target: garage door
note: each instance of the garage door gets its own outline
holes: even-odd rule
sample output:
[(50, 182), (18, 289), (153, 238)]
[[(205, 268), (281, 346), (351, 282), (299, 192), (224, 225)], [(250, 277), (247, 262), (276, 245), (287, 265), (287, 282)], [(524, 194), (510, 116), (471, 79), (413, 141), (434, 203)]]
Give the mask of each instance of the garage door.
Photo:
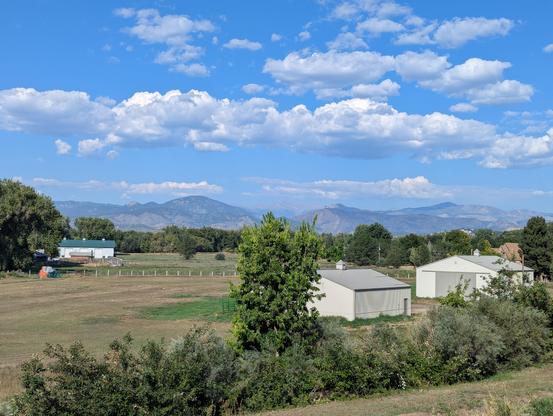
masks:
[(447, 293), (455, 289), (455, 288), (461, 281), (468, 282), (468, 287), (466, 293), (468, 295), (474, 290), (476, 281), (476, 273), (444, 272), (436, 272), (436, 297), (439, 297), (447, 295)]
[(411, 288), (404, 289), (389, 289), (362, 291), (356, 291), (355, 296), (355, 317), (364, 319), (377, 317), (381, 315), (401, 315), (403, 314), (410, 315)]

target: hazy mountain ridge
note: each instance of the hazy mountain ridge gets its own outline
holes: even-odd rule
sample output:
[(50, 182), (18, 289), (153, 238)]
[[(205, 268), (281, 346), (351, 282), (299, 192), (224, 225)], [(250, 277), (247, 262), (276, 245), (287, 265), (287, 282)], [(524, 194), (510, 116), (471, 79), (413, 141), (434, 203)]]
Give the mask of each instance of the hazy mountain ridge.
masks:
[[(490, 228), (498, 231), (523, 227), (530, 216), (541, 215), (553, 222), (553, 214), (546, 214), (525, 210), (505, 211), (495, 207), (480, 205), (462, 205), (446, 202), (430, 206), (392, 210), (370, 210), (351, 207), (339, 204), (309, 211), (291, 218), (293, 225), (303, 221), (311, 221), (317, 215), (317, 227), (320, 232), (336, 233), (353, 231), (357, 225), (379, 222), (396, 235), (411, 233), (423, 234), (462, 228), (467, 229)], [(260, 220), (260, 213), (223, 203), (203, 196), (190, 196), (172, 200), (164, 203), (134, 203), (123, 205), (70, 201), (59, 201), (55, 203), (62, 213), (72, 219), (82, 216), (93, 216), (111, 219), (119, 229), (149, 231), (158, 230), (169, 225), (196, 227), (208, 226), (225, 229), (238, 229), (246, 225), (252, 225)]]

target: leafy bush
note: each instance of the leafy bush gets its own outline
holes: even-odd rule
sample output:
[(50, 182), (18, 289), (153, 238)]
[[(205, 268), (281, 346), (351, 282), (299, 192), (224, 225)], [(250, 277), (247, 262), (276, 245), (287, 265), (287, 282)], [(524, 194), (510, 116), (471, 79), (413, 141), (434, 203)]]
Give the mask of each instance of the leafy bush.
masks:
[(532, 416), (553, 416), (553, 398), (542, 398), (540, 399), (536, 399), (530, 402), (529, 409), (529, 414)]
[(442, 382), (449, 383), (476, 380), (495, 373), (498, 367), (498, 357), (505, 346), (495, 325), (484, 315), (475, 313), (470, 309), (461, 309), (444, 306), (429, 312), (428, 319), (419, 326), (418, 331), (419, 345), (428, 345), (431, 351), (440, 362)]
[(217, 253), (216, 253), (214, 257), (216, 259), (214, 260), (223, 261), (225, 260), (225, 254), (221, 252)]
[(545, 285), (541, 282), (537, 282), (529, 286), (521, 285), (515, 293), (513, 297), (513, 301), (521, 305), (534, 308), (543, 312), (548, 317), (550, 328), (553, 328), (553, 297)]
[(468, 288), (468, 281), (463, 282), (465, 283), (460, 282), (460, 283), (456, 285), (455, 290), (450, 291), (446, 296), (439, 298), (439, 301), (441, 305), (449, 306), (458, 308), (462, 308), (468, 306), (468, 302), (465, 298), (465, 294)]
[(548, 322), (544, 313), (532, 308), (522, 306), (506, 300), (500, 300), (487, 297), (483, 297), (475, 302), (472, 308), (477, 315), (484, 315), (494, 324), (503, 343), (503, 348), (498, 357), (498, 364), (503, 368), (521, 368), (540, 361), (549, 346), (550, 331), (547, 327)]
[(60, 346), (48, 346), (45, 352), (48, 365), (36, 358), (23, 365), (23, 385), (26, 391), (17, 398), (17, 407), (20, 414), (135, 415), (155, 414), (160, 415), (185, 414), (193, 415), (220, 414), (231, 386), (236, 381), (237, 367), (234, 352), (218, 337), (203, 329), (196, 329), (167, 346), (161, 343), (149, 342), (136, 354), (130, 350), (131, 340), (128, 336), (122, 341), (113, 342), (103, 361), (95, 360), (78, 342), (66, 350)]

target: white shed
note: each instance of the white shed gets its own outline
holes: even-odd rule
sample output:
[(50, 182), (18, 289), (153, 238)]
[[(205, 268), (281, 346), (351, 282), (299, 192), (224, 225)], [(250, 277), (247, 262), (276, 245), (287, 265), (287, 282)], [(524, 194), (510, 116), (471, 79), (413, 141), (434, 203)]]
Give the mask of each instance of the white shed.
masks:
[(447, 258), (428, 264), (418, 267), (416, 271), (416, 293), (417, 297), (424, 297), (433, 298), (445, 296), (449, 292), (453, 290), (461, 281), (468, 282), (467, 295), (476, 289), (482, 289), (486, 287), (490, 278), (497, 276), (498, 272), (503, 269), (509, 270), (515, 272), (514, 277), (522, 282), (524, 275), (530, 283), (534, 281), (534, 270), (526, 267), (519, 263), (506, 260), (498, 256), (462, 255)]
[(61, 258), (82, 257), (86, 257), (94, 259), (99, 259), (103, 258), (114, 257), (115, 241), (111, 240), (88, 240), (84, 239), (80, 240), (63, 239), (59, 245), (59, 253)]
[(326, 295), (320, 300), (315, 300), (314, 305), (322, 316), (340, 316), (352, 321), (357, 318), (373, 318), (382, 315), (411, 315), (411, 286), (371, 269), (358, 269), (346, 270), (344, 263), (337, 265), (337, 270), (318, 270), (321, 277), (319, 285), (320, 292)]

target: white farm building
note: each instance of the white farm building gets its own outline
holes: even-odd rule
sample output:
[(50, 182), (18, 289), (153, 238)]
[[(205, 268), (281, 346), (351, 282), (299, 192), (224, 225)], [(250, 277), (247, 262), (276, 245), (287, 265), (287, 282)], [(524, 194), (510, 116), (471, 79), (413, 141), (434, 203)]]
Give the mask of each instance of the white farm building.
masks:
[(63, 239), (59, 246), (59, 254), (61, 258), (84, 257), (95, 259), (114, 257), (115, 245), (115, 241), (111, 240), (88, 240), (84, 239), (80, 240)]
[(482, 289), (486, 287), (490, 277), (496, 277), (499, 271), (504, 269), (514, 272), (514, 278), (522, 282), (524, 275), (530, 283), (534, 281), (534, 270), (526, 267), (519, 263), (506, 260), (498, 256), (462, 255), (457, 255), (418, 267), (416, 271), (416, 297), (423, 297), (433, 298), (445, 296), (449, 292), (455, 289), (458, 284), (462, 281), (468, 283), (467, 294), (469, 294), (476, 289)]
[(314, 305), (319, 312), (321, 316), (340, 316), (352, 321), (357, 318), (373, 318), (382, 315), (411, 315), (411, 289), (409, 285), (371, 269), (356, 269), (348, 270), (343, 262), (336, 264), (336, 270), (318, 270), (321, 277), (319, 285), (319, 293), (326, 294), (322, 299), (314, 301)]

